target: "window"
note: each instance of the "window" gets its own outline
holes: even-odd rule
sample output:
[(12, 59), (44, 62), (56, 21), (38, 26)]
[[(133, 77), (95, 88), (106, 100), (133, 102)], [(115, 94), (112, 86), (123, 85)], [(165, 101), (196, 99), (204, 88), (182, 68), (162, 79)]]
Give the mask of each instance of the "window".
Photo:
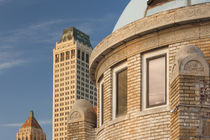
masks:
[(126, 114), (127, 110), (127, 63), (124, 63), (119, 66), (115, 68), (114, 67), (113, 74), (113, 102), (112, 100), (113, 106), (112, 115), (113, 119), (121, 115)]
[(84, 55), (85, 55), (83, 51), (82, 53), (82, 61), (84, 61)]
[(70, 52), (68, 50), (66, 53), (66, 60), (69, 60), (70, 56)]
[(77, 53), (77, 58), (80, 59), (80, 50), (78, 48)]
[(55, 56), (55, 63), (59, 62), (59, 55), (57, 53)]
[(102, 80), (99, 85), (100, 87), (99, 86), (100, 92), (99, 91), (100, 95), (100, 110), (99, 108), (100, 113), (99, 111), (100, 117), (100, 124), (99, 122), (100, 126), (103, 125), (104, 121), (104, 81)]
[(64, 59), (64, 53), (61, 53), (61, 61), (65, 60)]
[(142, 81), (143, 85), (143, 109), (159, 106), (164, 105), (166, 105), (168, 101), (168, 95), (167, 97), (168, 89), (168, 78), (167, 80), (168, 74), (168, 69), (167, 64), (168, 66), (167, 50), (161, 50), (157, 51), (149, 53), (143, 55), (143, 83)]
[(71, 58), (75, 58), (75, 50), (71, 50)]
[(89, 63), (89, 54), (86, 54), (86, 63)]

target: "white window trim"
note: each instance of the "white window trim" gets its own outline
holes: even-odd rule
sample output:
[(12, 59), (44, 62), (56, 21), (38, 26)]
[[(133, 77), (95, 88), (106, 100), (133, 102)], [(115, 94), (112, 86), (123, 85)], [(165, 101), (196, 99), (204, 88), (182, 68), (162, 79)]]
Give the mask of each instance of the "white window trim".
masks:
[(127, 68), (127, 63), (124, 63), (118, 66), (113, 69), (112, 76), (113, 80), (111, 81), (113, 81), (112, 86), (113, 87), (112, 90), (112, 119), (115, 119), (116, 117), (116, 105), (117, 107), (116, 102), (116, 88), (117, 90), (116, 85), (116, 79), (117, 73), (123, 69)]
[[(100, 103), (99, 108), (100, 106), (99, 111), (100, 117), (99, 122), (99, 126), (100, 126), (104, 125), (102, 123), (102, 85), (104, 84), (104, 80), (102, 79), (99, 84), (99, 88), (100, 92), (99, 90), (100, 96), (99, 95), (100, 99)], [(104, 93), (104, 92), (103, 91), (103, 93)], [(103, 110), (104, 112), (104, 109)], [(103, 114), (104, 114), (104, 113), (103, 112)], [(104, 116), (103, 117), (104, 119)], [(103, 121), (104, 123), (104, 120)]]
[[(162, 49), (158, 50), (155, 51), (151, 52), (150, 52), (143, 54), (142, 59), (143, 59), (142, 66), (142, 80), (143, 78), (142, 83), (142, 110), (148, 110), (157, 108), (167, 106), (169, 105), (169, 60), (168, 49)], [(166, 99), (167, 100), (165, 105), (163, 105), (152, 107), (147, 108), (146, 106), (147, 102), (146, 96), (147, 96), (146, 90), (147, 84), (146, 86), (147, 82), (147, 64), (146, 60), (149, 58), (156, 56), (163, 55), (161, 54), (166, 54), (167, 64), (167, 72), (166, 77), (167, 75), (166, 91), (167, 92), (166, 95), (167, 96)]]

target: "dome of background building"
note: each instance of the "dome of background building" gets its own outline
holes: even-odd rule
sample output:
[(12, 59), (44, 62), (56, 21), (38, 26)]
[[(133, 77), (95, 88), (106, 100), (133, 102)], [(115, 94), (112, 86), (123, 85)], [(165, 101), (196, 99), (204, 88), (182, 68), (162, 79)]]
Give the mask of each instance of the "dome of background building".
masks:
[(123, 27), (128, 24), (140, 19), (144, 18), (144, 17), (148, 16), (161, 12), (173, 9), (187, 6), (192, 5), (208, 2), (210, 2), (210, 0), (130, 0), (129, 4), (126, 7), (122, 13), (115, 26), (113, 30), (113, 32)]

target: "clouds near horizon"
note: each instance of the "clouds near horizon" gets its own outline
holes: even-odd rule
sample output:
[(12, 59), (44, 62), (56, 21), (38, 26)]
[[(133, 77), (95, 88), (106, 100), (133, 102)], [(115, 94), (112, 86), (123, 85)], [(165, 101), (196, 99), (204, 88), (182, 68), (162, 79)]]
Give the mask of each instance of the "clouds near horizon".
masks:
[[(20, 127), (25, 123), (23, 122), (19, 122), (17, 123), (10, 123), (4, 124), (0, 124), (0, 126), (5, 127)], [(43, 125), (52, 125), (52, 120), (41, 120), (37, 122), (42, 126)]]
[(49, 49), (52, 49), (54, 44), (59, 40), (62, 34), (62, 30), (69, 27), (70, 26), (74, 26), (83, 32), (89, 35), (92, 40), (91, 41), (93, 46), (96, 46), (98, 42), (99, 44), (100, 39), (98, 38), (93, 38), (91, 37), (103, 30), (107, 30), (105, 26), (97, 26), (100, 25), (107, 24), (114, 19), (115, 15), (113, 14), (107, 14), (102, 17), (98, 18), (85, 18), (59, 19), (55, 19), (42, 21), (35, 23), (30, 24), (27, 26), (16, 29), (8, 30), (10, 31), (0, 33), (0, 71), (15, 67), (21, 65), (26, 64), (29, 58), (25, 58), (23, 53), (22, 55), (21, 52), (18, 48), (23, 44), (20, 45), (20, 41), (26, 43), (23, 45), (28, 45), (30, 46), (30, 42), (37, 43), (46, 43), (51, 44), (53, 45), (45, 46), (42, 47), (49, 47)]

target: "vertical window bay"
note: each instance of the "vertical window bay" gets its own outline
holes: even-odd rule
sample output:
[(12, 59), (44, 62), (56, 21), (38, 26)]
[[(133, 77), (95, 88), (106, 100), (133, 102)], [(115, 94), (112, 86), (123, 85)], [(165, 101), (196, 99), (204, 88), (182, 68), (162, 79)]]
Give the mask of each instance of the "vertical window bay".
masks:
[(162, 55), (147, 59), (147, 107), (148, 107), (165, 104), (166, 102), (166, 72), (167, 74), (166, 65), (166, 55)]
[(117, 100), (116, 115), (120, 115), (126, 113), (127, 111), (127, 69), (124, 69), (124, 70), (117, 72), (116, 79), (116, 86), (117, 90), (116, 88), (117, 92), (116, 90), (117, 96)]

